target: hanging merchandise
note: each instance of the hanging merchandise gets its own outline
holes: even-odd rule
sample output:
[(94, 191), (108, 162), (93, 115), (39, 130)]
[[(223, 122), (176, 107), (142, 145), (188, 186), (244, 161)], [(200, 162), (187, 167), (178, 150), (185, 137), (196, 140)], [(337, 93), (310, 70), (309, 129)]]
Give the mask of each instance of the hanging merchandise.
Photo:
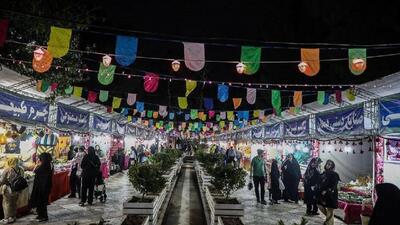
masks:
[(169, 120), (174, 120), (175, 114), (173, 113), (169, 113)]
[(242, 46), (241, 49), (241, 62), (245, 65), (244, 70), (244, 74), (249, 75), (251, 75), (257, 72), (259, 68), (260, 64), (261, 54), (261, 48), (257, 47), (246, 46)]
[(355, 88), (350, 88), (345, 91), (346, 98), (350, 101), (354, 101), (356, 97), (356, 92)]
[(137, 94), (132, 93), (128, 93), (127, 98), (127, 103), (130, 107), (131, 106), (134, 104), (135, 104), (137, 98)]
[(366, 49), (350, 49), (348, 50), (349, 64), (349, 68), (351, 72), (355, 75), (359, 75), (363, 73), (366, 69), (367, 63), (367, 58)]
[(117, 109), (120, 108), (121, 102), (122, 99), (118, 97), (113, 97), (112, 106), (113, 109)]
[(185, 97), (178, 97), (178, 106), (182, 109), (186, 109), (188, 106), (187, 98)]
[(198, 110), (194, 109), (191, 109), (190, 114), (190, 118), (193, 120), (198, 119)]
[(293, 103), (295, 107), (301, 107), (302, 105), (302, 91), (294, 91), (293, 99)]
[(168, 115), (167, 108), (167, 106), (160, 105), (159, 107), (159, 111), (158, 112), (160, 116), (164, 118), (165, 117)]
[(183, 42), (184, 48), (184, 56), (185, 64), (187, 68), (193, 71), (199, 71), (204, 67), (205, 63), (205, 55), (204, 44), (200, 43)]
[(43, 73), (49, 70), (51, 67), (52, 62), (53, 58), (50, 52), (42, 48), (37, 48), (34, 52), (34, 56), (32, 60), (32, 66), (33, 70), (39, 73)]
[(276, 115), (279, 116), (281, 115), (281, 94), (279, 90), (272, 90), (272, 105)]
[(140, 113), (144, 112), (144, 102), (141, 102), (137, 101), (136, 104), (136, 110)]
[(225, 120), (226, 118), (226, 112), (220, 112), (220, 118), (221, 120)]
[(241, 104), (242, 100), (242, 98), (232, 98), (235, 111)]
[(100, 63), (98, 74), (98, 80), (100, 84), (104, 85), (108, 85), (112, 83), (113, 81), (115, 71), (116, 67), (117, 66), (113, 65), (106, 66), (102, 63)]
[(256, 92), (257, 92), (255, 88), (247, 88), (247, 92), (246, 99), (249, 104), (253, 105), (256, 101)]
[(336, 90), (335, 93), (335, 98), (336, 102), (340, 104), (342, 101), (342, 91), (340, 90)]
[(213, 109), (214, 105), (213, 103), (213, 99), (211, 98), (204, 98), (204, 107), (206, 110), (210, 110)]
[(7, 19), (2, 19), (4, 20), (0, 20), (0, 47), (3, 47), (4, 44), (6, 39), (7, 39), (7, 34), (9, 22)]
[(186, 93), (185, 95), (186, 97), (189, 96), (190, 93), (195, 89), (197, 85), (197, 81), (191, 80), (186, 80)]
[(208, 113), (209, 119), (212, 119), (215, 115), (215, 111), (209, 111)]
[(230, 121), (234, 121), (234, 112), (232, 111), (228, 111), (227, 114), (227, 119)]
[(88, 102), (92, 103), (96, 102), (97, 98), (97, 93), (93, 91), (89, 91), (88, 94)]
[(100, 90), (99, 97), (100, 102), (104, 102), (103, 103), (107, 101), (108, 99), (109, 92), (105, 90)]
[(53, 26), (51, 26), (50, 39), (48, 43), (48, 50), (54, 58), (60, 58), (67, 54), (69, 50), (70, 46), (70, 42), (72, 33), (72, 29), (61, 28)]
[(218, 84), (218, 98), (220, 102), (226, 102), (229, 97), (229, 87), (226, 85), (222, 84)]
[(135, 37), (118, 35), (116, 40), (115, 57), (117, 63), (123, 66), (128, 66), (134, 62), (136, 58), (138, 42), (138, 39)]
[(319, 49), (308, 49), (302, 48), (301, 51), (301, 62), (298, 66), (299, 70), (303, 73), (308, 76), (312, 76), (316, 75), (319, 71), (320, 70), (320, 66)]
[(146, 92), (150, 93), (154, 93), (158, 88), (159, 80), (159, 76), (158, 74), (150, 73), (146, 72), (146, 75), (144, 77), (144, 88)]
[(69, 95), (72, 94), (73, 90), (73, 86), (69, 85), (71, 86), (69, 86), (64, 90), (65, 94)]
[(73, 96), (77, 97), (81, 97), (82, 93), (82, 87), (80, 87), (74, 86), (73, 95)]

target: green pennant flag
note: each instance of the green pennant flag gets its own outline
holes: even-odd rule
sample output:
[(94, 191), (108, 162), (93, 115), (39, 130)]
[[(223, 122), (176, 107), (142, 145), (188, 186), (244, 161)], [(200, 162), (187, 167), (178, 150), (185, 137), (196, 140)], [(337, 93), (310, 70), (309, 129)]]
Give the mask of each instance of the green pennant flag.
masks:
[(354, 48), (348, 50), (349, 68), (351, 72), (355, 75), (359, 75), (363, 73), (365, 70), (367, 66), (367, 55), (366, 50), (365, 48), (361, 49), (354, 49)]
[(99, 100), (102, 102), (106, 102), (108, 100), (108, 96), (109, 92), (104, 90), (100, 90), (99, 96)]
[(153, 111), (149, 111), (151, 110), (147, 111), (147, 116), (148, 118), (152, 118), (153, 116)]
[(257, 72), (259, 68), (260, 64), (261, 56), (261, 48), (257, 47), (246, 46), (242, 46), (241, 49), (241, 61), (245, 66), (245, 68), (244, 73), (247, 75), (251, 75)]
[(68, 87), (64, 90), (65, 94), (69, 95), (73, 93), (73, 86), (69, 85), (71, 86)]
[(325, 91), (318, 91), (317, 100), (320, 105), (323, 105), (325, 100)]
[(50, 83), (48, 81), (44, 80), (42, 80), (41, 90), (42, 92), (46, 92), (50, 86)]
[(216, 117), (216, 121), (220, 121), (220, 114), (217, 114)]
[(273, 108), (274, 108), (277, 115), (279, 116), (281, 112), (281, 94), (280, 90), (272, 90), (272, 100), (271, 100)]
[(192, 120), (194, 120), (198, 118), (198, 110), (194, 109), (191, 109), (191, 111), (190, 115)]
[(115, 71), (116, 67), (117, 66), (113, 65), (106, 66), (102, 63), (100, 63), (100, 65), (98, 75), (98, 81), (103, 85), (108, 85), (112, 83), (113, 81)]

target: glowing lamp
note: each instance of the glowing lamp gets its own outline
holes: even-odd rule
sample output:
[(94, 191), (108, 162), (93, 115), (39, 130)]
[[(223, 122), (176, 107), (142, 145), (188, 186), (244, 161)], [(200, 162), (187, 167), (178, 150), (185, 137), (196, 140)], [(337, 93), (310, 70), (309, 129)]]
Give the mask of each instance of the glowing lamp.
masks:
[(172, 70), (175, 72), (179, 71), (180, 67), (180, 62), (178, 60), (174, 60), (171, 64)]
[(112, 58), (108, 55), (105, 55), (105, 57), (104, 55), (102, 59), (103, 65), (107, 67), (111, 65)]
[(365, 68), (365, 60), (360, 58), (356, 58), (352, 60), (352, 69), (356, 71), (363, 71)]
[(309, 71), (309, 65), (305, 62), (301, 62), (298, 64), (298, 68), (301, 73), (305, 73), (308, 69)]
[(237, 73), (242, 74), (243, 74), (246, 66), (242, 63), (238, 63), (236, 66)]

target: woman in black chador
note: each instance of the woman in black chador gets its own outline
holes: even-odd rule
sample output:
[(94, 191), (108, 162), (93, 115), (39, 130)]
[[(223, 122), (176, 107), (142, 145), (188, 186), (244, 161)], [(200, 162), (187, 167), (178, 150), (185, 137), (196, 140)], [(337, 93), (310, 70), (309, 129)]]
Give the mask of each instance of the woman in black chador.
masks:
[(298, 186), (300, 181), (301, 175), (300, 167), (297, 161), (293, 156), (293, 154), (288, 154), (287, 158), (283, 164), (282, 165), (282, 180), (285, 186), (285, 191), (284, 189), (283, 197), (285, 202), (289, 202), (289, 200), (290, 200), (294, 201), (297, 205), (299, 199), (298, 190)]
[(304, 175), (304, 201), (307, 206), (307, 212), (306, 210), (307, 215), (319, 215), (317, 205), (317, 196), (321, 183), (321, 175), (319, 170), (319, 166), (322, 161), (321, 159), (317, 157), (318, 158), (312, 158), (310, 162)]

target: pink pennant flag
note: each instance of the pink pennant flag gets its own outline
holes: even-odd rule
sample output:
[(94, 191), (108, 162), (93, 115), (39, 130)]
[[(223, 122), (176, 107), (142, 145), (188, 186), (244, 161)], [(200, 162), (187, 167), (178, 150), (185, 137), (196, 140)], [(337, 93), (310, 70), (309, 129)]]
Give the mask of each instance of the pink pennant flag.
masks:
[(55, 91), (57, 89), (58, 85), (58, 83), (52, 83), (51, 86), (51, 91)]
[(159, 80), (159, 75), (154, 73), (149, 73), (147, 72), (144, 78), (144, 88), (146, 92), (151, 93), (155, 92), (158, 88)]
[(184, 48), (184, 54), (185, 64), (187, 68), (193, 71), (199, 71), (204, 67), (205, 63), (205, 54), (204, 45), (203, 43), (199, 43), (183, 42)]
[(137, 94), (132, 93), (128, 93), (127, 99), (127, 103), (130, 107), (131, 106), (136, 102)]
[(96, 101), (97, 97), (97, 93), (92, 91), (89, 91), (88, 96), (88, 100), (90, 103), (94, 103)]
[(165, 117), (168, 115), (167, 106), (160, 105), (159, 108), (159, 115), (164, 118)]
[(253, 105), (255, 103), (256, 99), (256, 89), (254, 88), (247, 88), (247, 94), (246, 99), (249, 104)]
[(210, 111), (208, 112), (209, 118), (210, 119), (212, 119), (215, 115), (215, 111)]

